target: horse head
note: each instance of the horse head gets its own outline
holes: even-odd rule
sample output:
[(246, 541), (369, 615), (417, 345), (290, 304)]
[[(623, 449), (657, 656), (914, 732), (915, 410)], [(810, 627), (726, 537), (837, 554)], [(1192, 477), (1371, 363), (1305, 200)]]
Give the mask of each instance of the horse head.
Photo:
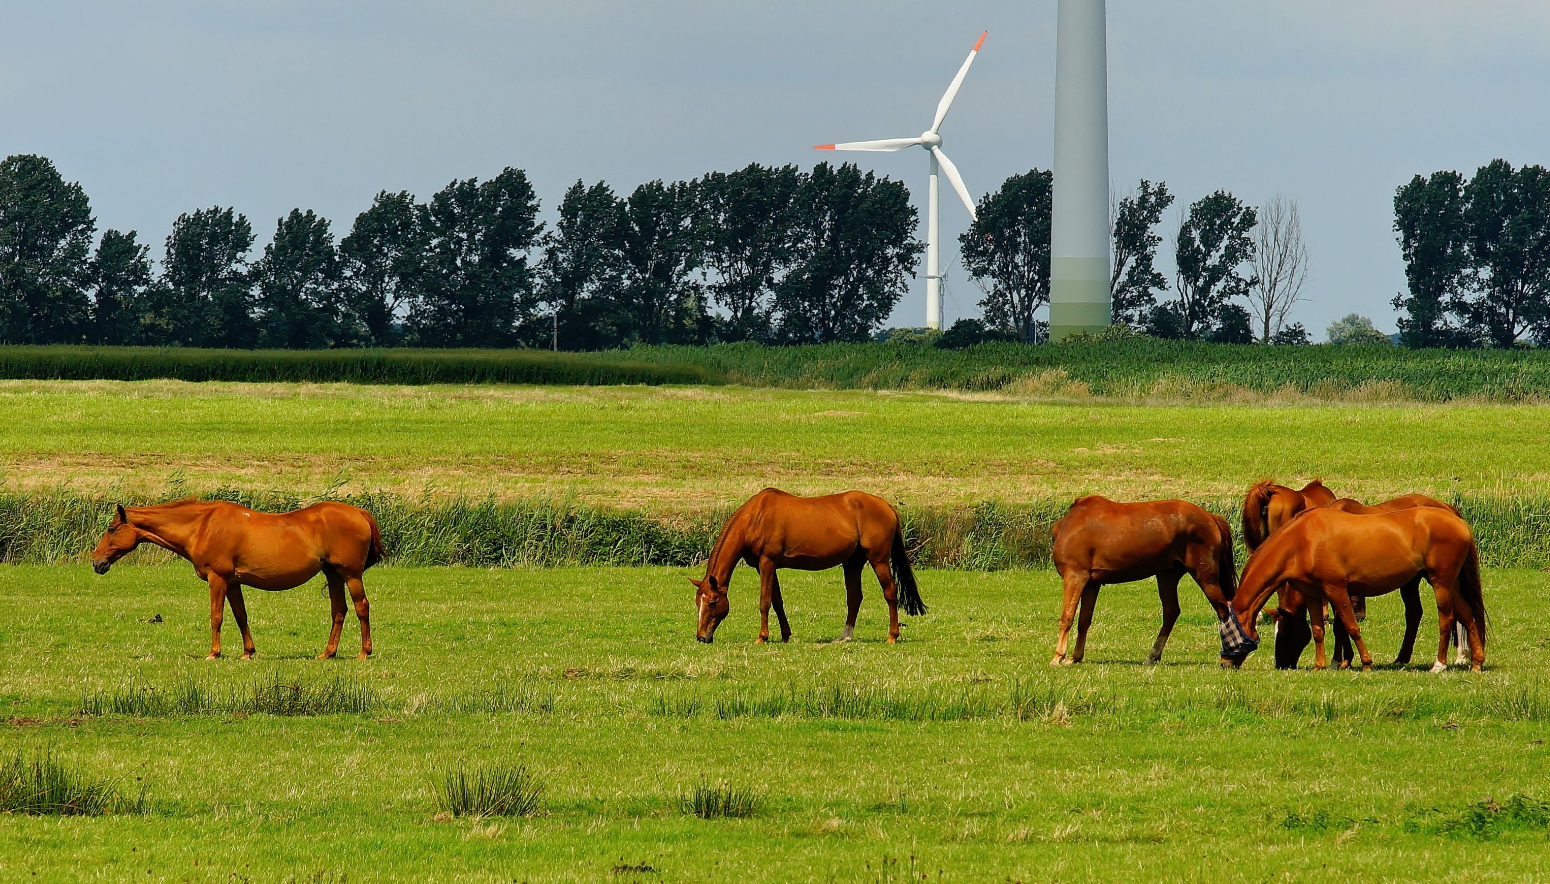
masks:
[(144, 533), (131, 522), (123, 505), (118, 505), (107, 529), (94, 550), (92, 560), (94, 570), (98, 575), (107, 573), (111, 565), (135, 549), (143, 539)]
[(725, 586), (719, 586), (714, 576), (708, 575), (702, 580), (688, 579), (696, 587), (695, 605), (699, 615), (697, 638), (700, 643), (713, 643), (715, 630), (726, 617), (729, 611), (729, 602)]

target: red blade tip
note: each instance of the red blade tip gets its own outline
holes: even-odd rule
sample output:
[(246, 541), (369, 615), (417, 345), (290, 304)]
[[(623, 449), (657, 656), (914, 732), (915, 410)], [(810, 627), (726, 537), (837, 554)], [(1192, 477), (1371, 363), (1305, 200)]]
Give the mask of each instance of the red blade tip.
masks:
[(984, 32), (983, 31), (981, 36), (974, 46), (972, 51), (977, 52), (979, 51), (984, 41), (988, 35), (988, 30)]
[(835, 144), (827, 144), (825, 145), (819, 145), (812, 148), (815, 150), (835, 150)]

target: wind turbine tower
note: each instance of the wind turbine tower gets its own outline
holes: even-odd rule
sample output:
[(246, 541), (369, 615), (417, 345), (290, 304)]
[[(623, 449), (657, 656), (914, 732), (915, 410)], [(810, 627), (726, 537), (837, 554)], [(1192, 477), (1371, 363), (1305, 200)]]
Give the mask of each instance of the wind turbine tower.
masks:
[(1056, 98), (1051, 266), (1050, 337), (1055, 341), (1072, 334), (1095, 331), (1111, 325), (1109, 180), (1106, 42), (1106, 0), (1058, 0)]
[(943, 140), (939, 131), (962, 84), (988, 33), (981, 35), (939, 102), (931, 127), (920, 135), (914, 137), (822, 145), (816, 146), (816, 150), (891, 152), (918, 145), (930, 153), (929, 174), (926, 271), (927, 293), (926, 325), (933, 330), (942, 327), (939, 212), (939, 174), (943, 172), (973, 219), (977, 216), (975, 204), (956, 167), (942, 150)]

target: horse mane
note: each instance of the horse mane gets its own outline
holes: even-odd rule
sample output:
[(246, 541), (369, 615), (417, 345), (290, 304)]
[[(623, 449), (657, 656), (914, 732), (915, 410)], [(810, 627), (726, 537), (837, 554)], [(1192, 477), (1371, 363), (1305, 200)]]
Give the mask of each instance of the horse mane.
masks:
[[(711, 578), (711, 570), (726, 541), (732, 527), (747, 508), (754, 500), (750, 500), (739, 507), (723, 524), (714, 542), (706, 563), (706, 580)], [(721, 587), (724, 592), (726, 587)]]
[(1266, 538), (1268, 531), (1263, 511), (1275, 489), (1283, 487), (1276, 484), (1273, 479), (1263, 479), (1251, 487), (1245, 496), (1241, 519), (1244, 541), (1247, 548), (1251, 551), (1257, 548)]

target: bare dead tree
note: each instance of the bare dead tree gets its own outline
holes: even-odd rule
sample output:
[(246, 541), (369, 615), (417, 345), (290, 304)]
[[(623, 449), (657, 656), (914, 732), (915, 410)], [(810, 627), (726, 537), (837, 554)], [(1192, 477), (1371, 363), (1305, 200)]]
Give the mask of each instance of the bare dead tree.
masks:
[(1267, 344), (1285, 325), (1292, 307), (1303, 300), (1301, 295), (1308, 276), (1309, 258), (1301, 229), (1297, 203), (1278, 195), (1270, 200), (1260, 211), (1258, 228), (1255, 233), (1256, 245), (1254, 263), (1256, 280), (1248, 295), (1251, 310), (1260, 329), (1260, 343)]

